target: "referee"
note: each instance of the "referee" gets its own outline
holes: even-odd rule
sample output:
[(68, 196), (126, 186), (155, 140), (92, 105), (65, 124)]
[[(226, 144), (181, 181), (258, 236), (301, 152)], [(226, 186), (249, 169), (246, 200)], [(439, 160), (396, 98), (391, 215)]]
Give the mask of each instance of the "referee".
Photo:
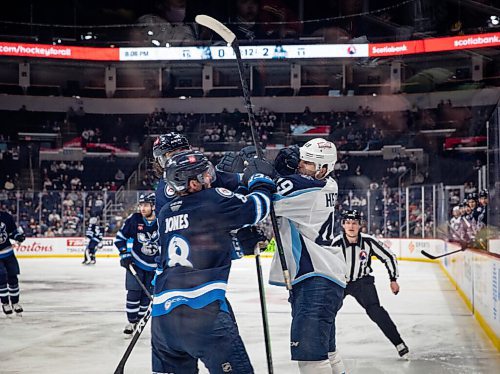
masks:
[(357, 210), (347, 210), (342, 213), (342, 221), (343, 233), (334, 239), (332, 246), (342, 248), (347, 266), (346, 278), (348, 283), (344, 293), (344, 298), (348, 295), (352, 295), (366, 311), (371, 320), (375, 322), (386, 336), (396, 348), (401, 358), (407, 359), (409, 351), (387, 311), (381, 306), (371, 272), (371, 258), (373, 254), (384, 263), (389, 273), (391, 290), (396, 296), (400, 288), (397, 282), (398, 275), (398, 266), (395, 254), (374, 237), (360, 232), (361, 216)]

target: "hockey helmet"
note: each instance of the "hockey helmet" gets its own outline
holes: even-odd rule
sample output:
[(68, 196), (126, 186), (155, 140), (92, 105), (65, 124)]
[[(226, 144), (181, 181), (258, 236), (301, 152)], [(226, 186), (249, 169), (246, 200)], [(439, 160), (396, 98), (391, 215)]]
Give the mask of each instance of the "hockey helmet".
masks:
[(152, 205), (153, 207), (155, 204), (155, 194), (153, 193), (148, 193), (146, 194), (140, 194), (138, 202), (139, 204), (144, 203), (148, 203)]
[(473, 192), (474, 193), (470, 193), (467, 195), (467, 199), (468, 201), (471, 200), (477, 201), (478, 199), (477, 193)]
[(484, 189), (480, 191), (479, 196), (481, 198), (488, 198), (488, 190), (486, 189)]
[(155, 141), (153, 145), (153, 155), (160, 165), (164, 169), (167, 159), (164, 154), (177, 150), (186, 150), (190, 149), (190, 145), (187, 139), (184, 135), (175, 132), (171, 132), (159, 136)]
[(316, 173), (320, 172), (323, 166), (326, 166), (327, 170), (325, 176), (329, 174), (334, 170), (334, 166), (337, 160), (337, 152), (335, 144), (322, 138), (316, 138), (309, 141), (303, 145), (300, 149), (300, 158), (301, 160), (314, 163), (316, 168)]
[(194, 179), (204, 184), (205, 173), (208, 172), (211, 178), (212, 184), (216, 178), (215, 169), (212, 164), (204, 154), (198, 151), (190, 150), (173, 155), (168, 161), (165, 167), (164, 178), (165, 182), (177, 192), (183, 192), (188, 189), (189, 181)]
[(98, 218), (96, 217), (91, 217), (89, 220), (89, 224), (92, 225), (93, 225), (97, 224)]
[(362, 219), (361, 213), (357, 210), (344, 210), (341, 215), (342, 220), (342, 224), (345, 220), (357, 220), (360, 224)]

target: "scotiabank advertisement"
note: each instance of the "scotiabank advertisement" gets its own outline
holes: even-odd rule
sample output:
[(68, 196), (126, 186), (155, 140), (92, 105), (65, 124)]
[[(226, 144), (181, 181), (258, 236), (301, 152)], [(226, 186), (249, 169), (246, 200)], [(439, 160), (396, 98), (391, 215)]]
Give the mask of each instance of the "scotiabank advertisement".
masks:
[[(22, 243), (13, 245), (17, 257), (21, 258), (26, 257), (77, 257), (82, 256), (86, 245), (85, 239), (81, 237), (59, 237), (55, 238), (28, 238)], [(113, 243), (115, 238), (109, 237), (105, 237), (101, 243), (102, 245), (97, 251), (97, 256), (104, 257), (117, 256), (118, 253)]]

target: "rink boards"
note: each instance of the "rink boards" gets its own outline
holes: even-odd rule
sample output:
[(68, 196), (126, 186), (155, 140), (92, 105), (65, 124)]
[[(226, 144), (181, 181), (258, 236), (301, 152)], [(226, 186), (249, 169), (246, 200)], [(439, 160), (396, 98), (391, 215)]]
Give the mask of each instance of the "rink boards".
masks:
[[(439, 259), (440, 266), (454, 285), (468, 307), (498, 350), (500, 350), (500, 306), (499, 297), (500, 259), (496, 256), (480, 251), (468, 250)], [(59, 237), (55, 238), (28, 238), (20, 245), (15, 245), (16, 256), (22, 258), (82, 257), (85, 247), (85, 239), (81, 237)], [(381, 240), (402, 260), (436, 262), (428, 259), (421, 254), (421, 249), (436, 255), (447, 253), (460, 248), (455, 244), (436, 239), (410, 239), (389, 238)], [(113, 244), (114, 237), (107, 237), (103, 239), (103, 246), (97, 250), (97, 257), (119, 257), (116, 248)], [(265, 252), (264, 256), (272, 255)], [(499, 244), (495, 242), (493, 246)]]

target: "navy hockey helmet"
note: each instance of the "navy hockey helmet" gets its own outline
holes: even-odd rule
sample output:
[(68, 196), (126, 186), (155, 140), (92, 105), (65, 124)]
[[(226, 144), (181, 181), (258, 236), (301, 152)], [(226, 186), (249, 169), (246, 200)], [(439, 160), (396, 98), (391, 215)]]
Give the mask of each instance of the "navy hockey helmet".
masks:
[(361, 213), (357, 210), (344, 210), (341, 215), (342, 221), (343, 222), (346, 220), (350, 219), (351, 220), (357, 220), (360, 224), (362, 219)]
[(164, 154), (177, 150), (186, 150), (190, 149), (190, 145), (187, 139), (184, 135), (175, 132), (171, 132), (159, 136), (155, 141), (153, 145), (153, 156), (164, 169), (167, 160)]
[(148, 193), (146, 194), (140, 194), (138, 202), (139, 204), (144, 203), (148, 203), (152, 205), (153, 207), (155, 204), (155, 194), (153, 193)]
[(484, 190), (481, 190), (479, 194), (479, 198), (488, 198), (488, 190), (486, 189), (482, 189)]
[(477, 193), (473, 192), (475, 193), (470, 193), (467, 195), (467, 199), (468, 201), (471, 200), (477, 201), (478, 200), (478, 196)]
[(204, 184), (205, 173), (209, 173), (212, 183), (214, 182), (216, 178), (215, 169), (212, 164), (204, 154), (198, 151), (190, 150), (178, 153), (172, 156), (166, 164), (164, 175), (165, 182), (177, 192), (183, 192), (188, 189), (189, 181), (194, 179)]

